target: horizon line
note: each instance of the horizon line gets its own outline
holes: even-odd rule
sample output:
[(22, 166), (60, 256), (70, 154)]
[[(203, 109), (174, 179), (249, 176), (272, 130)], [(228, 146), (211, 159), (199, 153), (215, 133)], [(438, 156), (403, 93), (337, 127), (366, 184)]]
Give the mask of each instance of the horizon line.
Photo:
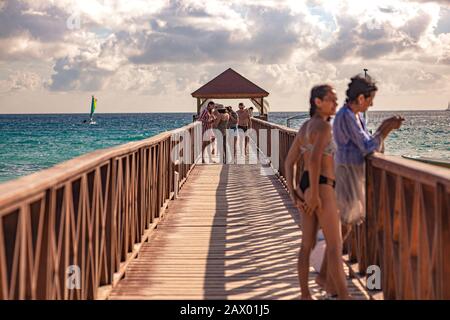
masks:
[[(158, 111), (148, 112), (102, 112), (94, 113), (98, 115), (103, 114), (147, 114), (170, 113), (189, 113), (196, 114), (196, 111), (189, 112), (185, 111), (169, 111), (171, 112), (165, 111), (166, 112)], [(89, 115), (91, 113), (87, 112), (47, 112), (41, 113), (37, 112), (35, 113), (0, 113), (0, 115), (45, 115), (56, 114), (54, 115), (63, 114), (85, 114)], [(396, 110), (369, 110), (369, 112), (395, 112), (416, 111), (447, 111), (447, 109), (398, 109)], [(286, 110), (284, 111), (276, 111), (268, 112), (269, 116), (272, 113), (306, 113), (310, 111), (308, 110), (294, 111)]]

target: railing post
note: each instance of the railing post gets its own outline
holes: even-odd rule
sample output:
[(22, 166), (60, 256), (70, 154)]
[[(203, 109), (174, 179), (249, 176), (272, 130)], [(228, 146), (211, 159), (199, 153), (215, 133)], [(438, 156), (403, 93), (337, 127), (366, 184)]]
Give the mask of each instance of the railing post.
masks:
[(174, 199), (178, 198), (179, 184), (179, 173), (178, 171), (174, 171)]

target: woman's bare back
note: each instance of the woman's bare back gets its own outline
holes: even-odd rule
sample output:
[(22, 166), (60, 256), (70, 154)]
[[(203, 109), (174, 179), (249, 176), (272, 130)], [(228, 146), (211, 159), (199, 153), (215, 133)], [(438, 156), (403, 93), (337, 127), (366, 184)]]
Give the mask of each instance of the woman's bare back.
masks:
[[(319, 138), (319, 135), (328, 134), (327, 132), (322, 130), (324, 124), (324, 120), (312, 118), (305, 122), (299, 130), (299, 136), (302, 150), (299, 151), (302, 152), (304, 161), (304, 169), (305, 171), (309, 169), (309, 165), (311, 160), (318, 161), (315, 159), (311, 159), (311, 149)], [(333, 179), (335, 178), (334, 169), (334, 159), (332, 155), (327, 154), (323, 153), (321, 163), (320, 174), (326, 177)], [(328, 144), (332, 143), (332, 138), (330, 133), (327, 143)], [(331, 134), (331, 127), (327, 121), (327, 128), (329, 128)]]

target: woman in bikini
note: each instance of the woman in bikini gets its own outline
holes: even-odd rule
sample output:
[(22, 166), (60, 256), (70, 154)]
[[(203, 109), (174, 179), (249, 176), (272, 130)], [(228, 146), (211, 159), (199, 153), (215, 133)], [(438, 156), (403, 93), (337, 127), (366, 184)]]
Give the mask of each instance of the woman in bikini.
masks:
[[(337, 97), (334, 89), (329, 85), (318, 85), (311, 90), (310, 105), (310, 114), (311, 118), (302, 125), (297, 134), (288, 153), (285, 163), (286, 180), (291, 197), (302, 213), (302, 240), (298, 260), (298, 273), (302, 299), (311, 299), (308, 283), (309, 263), (309, 256), (316, 242), (316, 238), (319, 226), (322, 228), (326, 242), (326, 252), (328, 264), (327, 273), (327, 280), (333, 283), (339, 299), (349, 299), (342, 259), (342, 241), (339, 215), (337, 209), (335, 190), (334, 155), (335, 148), (331, 133), (330, 117), (335, 114), (337, 105)], [(296, 179), (300, 172), (301, 178)]]

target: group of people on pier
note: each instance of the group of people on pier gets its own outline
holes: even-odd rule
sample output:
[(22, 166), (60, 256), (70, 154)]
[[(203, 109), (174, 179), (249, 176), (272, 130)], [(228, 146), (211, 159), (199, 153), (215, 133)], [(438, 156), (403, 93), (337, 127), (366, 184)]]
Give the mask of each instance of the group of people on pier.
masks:
[[(311, 253), (316, 244), (318, 230), (322, 230), (326, 243), (326, 248), (320, 271), (314, 281), (327, 292), (327, 296), (340, 299), (350, 299), (342, 259), (343, 244), (353, 228), (365, 220), (365, 157), (376, 151), (382, 151), (385, 139), (391, 131), (400, 128), (404, 119), (397, 115), (384, 120), (373, 135), (368, 129), (364, 114), (372, 106), (378, 88), (374, 80), (369, 76), (355, 75), (347, 86), (345, 104), (337, 111), (337, 92), (331, 84), (322, 84), (313, 87), (310, 94), (310, 117), (299, 129), (285, 160), (285, 178), (291, 198), (302, 214), (302, 240), (298, 260), (298, 274), (302, 299), (311, 299), (308, 281)], [(239, 149), (244, 139), (246, 154), (248, 143), (248, 130), (252, 128), (251, 110), (246, 108), (243, 103), (239, 103), (238, 110), (234, 111), (231, 106), (225, 108), (210, 101), (199, 117), (203, 125), (203, 155), (206, 146), (213, 146), (216, 138), (223, 141), (223, 155), (226, 163), (226, 139), (232, 131), (236, 151), (236, 138), (241, 136)]]
[[(298, 272), (302, 299), (311, 299), (308, 281), (310, 255), (315, 245), (319, 228), (323, 231), (326, 243), (326, 248), (320, 271), (315, 280), (317, 284), (327, 292), (327, 296), (342, 299), (350, 299), (342, 261), (343, 243), (354, 226), (363, 222), (365, 218), (365, 157), (373, 152), (382, 150), (384, 140), (391, 131), (400, 127), (404, 119), (398, 115), (384, 120), (373, 135), (369, 132), (363, 115), (373, 103), (378, 88), (374, 80), (369, 76), (357, 75), (351, 79), (347, 89), (345, 103), (336, 114), (337, 102), (337, 94), (332, 85), (324, 84), (313, 87), (310, 96), (310, 119), (302, 124), (292, 144), (285, 161), (285, 171), (288, 188), (293, 201), (302, 213), (302, 240), (298, 260)], [(329, 122), (334, 115), (333, 126)]]
[[(213, 147), (217, 135), (220, 131), (220, 138), (222, 141), (224, 147), (219, 150), (223, 150), (223, 154), (218, 155), (222, 157), (221, 161), (226, 162), (226, 153), (227, 147), (226, 136), (226, 131), (232, 132), (232, 138), (234, 141), (233, 146), (236, 151), (236, 144), (239, 132), (243, 133), (252, 128), (253, 107), (247, 108), (245, 106), (241, 101), (238, 106), (238, 110), (235, 112), (231, 106), (225, 107), (219, 104), (215, 104), (214, 101), (209, 101), (205, 109), (200, 114), (198, 120), (202, 122), (203, 132), (206, 137), (203, 142), (202, 151), (203, 155), (205, 148), (209, 145)], [(243, 140), (244, 142), (244, 154), (248, 152), (248, 138), (246, 135)], [(210, 153), (215, 154), (215, 149), (213, 148)], [(203, 163), (205, 162), (204, 156), (202, 157)]]

